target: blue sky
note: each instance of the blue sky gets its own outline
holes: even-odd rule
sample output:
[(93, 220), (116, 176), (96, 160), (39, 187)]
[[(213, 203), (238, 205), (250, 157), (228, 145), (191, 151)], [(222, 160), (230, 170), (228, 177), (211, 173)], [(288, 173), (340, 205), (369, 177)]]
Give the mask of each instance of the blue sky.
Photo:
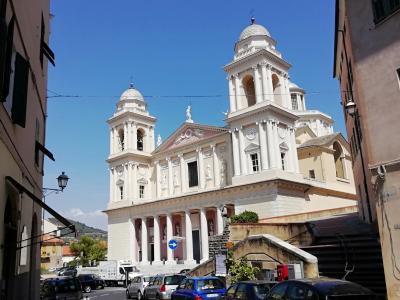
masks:
[[(54, 16), (51, 26), (50, 44), (56, 55), (56, 67), (49, 66), (49, 96), (59, 95), (80, 97), (49, 97), (46, 145), (55, 155), (56, 162), (45, 161), (45, 187), (56, 186), (56, 178), (63, 170), (72, 178), (64, 193), (49, 195), (45, 202), (66, 216), (95, 226), (106, 227), (106, 218), (100, 211), (107, 207), (109, 182), (106, 160), (109, 148), (109, 131), (106, 121), (112, 114), (119, 96), (127, 88), (132, 76), (134, 86), (145, 96), (151, 114), (157, 117), (156, 133), (165, 138), (184, 121), (186, 106), (192, 104), (194, 122), (218, 125), (224, 125), (222, 112), (227, 110), (228, 104), (226, 75), (221, 67), (232, 60), (234, 44), (241, 32), (249, 23), (252, 13), (256, 18), (256, 22), (263, 25), (269, 30), (284, 58), (293, 65), (289, 73), (293, 82), (307, 90), (306, 98), (308, 109), (315, 108), (331, 115), (335, 121), (335, 129), (344, 132), (338, 84), (332, 77), (334, 8), (334, 1), (257, 0), (251, 1), (193, 1), (189, 0), (145, 1), (52, 0), (51, 12)], [(226, 96), (197, 98), (188, 96), (203, 95), (208, 96), (217, 94)]]

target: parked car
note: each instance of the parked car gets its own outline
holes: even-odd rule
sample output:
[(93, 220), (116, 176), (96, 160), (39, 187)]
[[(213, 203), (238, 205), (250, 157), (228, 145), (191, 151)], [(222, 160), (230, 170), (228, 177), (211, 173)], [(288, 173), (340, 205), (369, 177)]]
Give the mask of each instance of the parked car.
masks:
[(136, 298), (139, 300), (141, 300), (143, 297), (145, 287), (147, 287), (149, 283), (153, 278), (154, 277), (148, 276), (139, 275), (139, 276), (134, 277), (131, 281), (126, 290), (126, 297), (127, 299)]
[(187, 300), (191, 299), (194, 300), (207, 299), (214, 300), (219, 299), (223, 299), (226, 291), (224, 283), (217, 277), (213, 277), (199, 277), (187, 278), (182, 281), (177, 288), (171, 295), (171, 300)]
[(150, 281), (148, 285), (144, 290), (143, 298), (148, 300), (153, 299), (171, 299), (171, 294), (186, 276), (177, 274), (175, 275), (157, 275)]
[(60, 299), (75, 300), (82, 299), (81, 285), (78, 279), (74, 277), (59, 277), (55, 278), (52, 278), (44, 280), (41, 286), (40, 293), (40, 300), (51, 300)]
[(279, 282), (259, 280), (254, 280), (252, 281), (244, 281), (236, 283), (229, 287), (226, 292), (224, 299), (228, 300), (241, 299), (264, 300), (266, 296), (274, 285), (275, 285)]
[(77, 276), (77, 277), (81, 284), (82, 288), (82, 289), (85, 293), (89, 293), (92, 291), (90, 290), (95, 290), (99, 288), (102, 289), (104, 288), (105, 284), (104, 280), (97, 275), (95, 274), (81, 274)]
[(77, 275), (77, 271), (75, 267), (65, 267), (61, 268), (58, 272), (58, 276), (69, 276), (76, 277)]
[(274, 286), (266, 298), (268, 300), (280, 299), (295, 300), (299, 300), (303, 299), (308, 300), (316, 300), (320, 299), (327, 300), (368, 300), (377, 299), (373, 292), (355, 283), (336, 279), (324, 278), (317, 279), (305, 279), (284, 281)]

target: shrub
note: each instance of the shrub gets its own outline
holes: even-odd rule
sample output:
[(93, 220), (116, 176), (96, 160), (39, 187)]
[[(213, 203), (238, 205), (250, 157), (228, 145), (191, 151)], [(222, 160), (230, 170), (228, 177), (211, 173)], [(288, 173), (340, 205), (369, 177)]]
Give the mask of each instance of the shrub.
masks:
[(254, 212), (250, 211), (245, 211), (236, 216), (231, 217), (231, 223), (257, 223), (258, 221), (258, 214)]

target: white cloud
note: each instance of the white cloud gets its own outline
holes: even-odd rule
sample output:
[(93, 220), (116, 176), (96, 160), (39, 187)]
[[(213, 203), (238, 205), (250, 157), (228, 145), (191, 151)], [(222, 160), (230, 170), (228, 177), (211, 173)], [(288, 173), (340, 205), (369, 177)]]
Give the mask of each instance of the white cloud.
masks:
[(67, 212), (65, 214), (66, 217), (76, 221), (78, 221), (87, 225), (105, 230), (107, 230), (107, 216), (100, 210), (91, 211), (85, 212), (83, 211), (79, 208), (72, 208)]

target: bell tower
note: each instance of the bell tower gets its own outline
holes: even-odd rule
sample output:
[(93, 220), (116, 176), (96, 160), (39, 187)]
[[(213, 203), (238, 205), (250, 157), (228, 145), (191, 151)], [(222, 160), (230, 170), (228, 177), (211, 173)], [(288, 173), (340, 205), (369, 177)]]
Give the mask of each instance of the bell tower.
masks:
[(235, 45), (235, 53), (232, 61), (224, 67), (227, 77), (229, 88), (230, 111), (226, 120), (231, 129), (232, 139), (232, 147), (234, 166), (234, 175), (233, 182), (241, 182), (244, 176), (256, 174), (264, 174), (272, 170), (279, 170), (289, 173), (299, 173), (297, 153), (294, 132), (294, 125), (298, 117), (291, 111), (291, 101), (289, 87), (289, 77), (288, 72), (291, 65), (283, 59), (281, 54), (276, 48), (276, 42), (265, 27), (256, 23), (252, 17), (251, 24), (244, 29)]
[(129, 88), (123, 92), (119, 100), (116, 105), (116, 111), (108, 121), (110, 129), (110, 154), (107, 160), (110, 171), (110, 196), (109, 200), (110, 204), (115, 204), (120, 203), (125, 205), (137, 203), (151, 197), (152, 191), (150, 181), (151, 172), (150, 165), (151, 152), (155, 149), (154, 134), (154, 130), (156, 118), (149, 114), (145, 100), (141, 93), (130, 84)]

